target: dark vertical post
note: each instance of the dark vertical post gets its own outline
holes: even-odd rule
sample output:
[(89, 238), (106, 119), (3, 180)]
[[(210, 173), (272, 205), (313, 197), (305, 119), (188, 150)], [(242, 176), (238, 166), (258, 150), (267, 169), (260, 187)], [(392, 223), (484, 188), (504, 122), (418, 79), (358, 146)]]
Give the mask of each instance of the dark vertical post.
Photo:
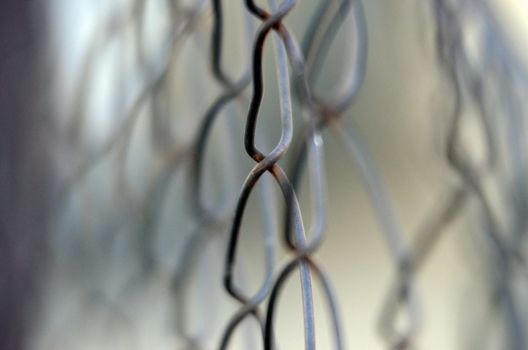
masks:
[(45, 265), (50, 208), (52, 174), (48, 153), (50, 142), (48, 136), (52, 129), (44, 93), (41, 61), (43, 57), (42, 44), (45, 40), (45, 1), (9, 0), (1, 0), (0, 5), (0, 348), (4, 350), (16, 350), (26, 348), (32, 322), (35, 318), (35, 305), (39, 287), (39, 277)]

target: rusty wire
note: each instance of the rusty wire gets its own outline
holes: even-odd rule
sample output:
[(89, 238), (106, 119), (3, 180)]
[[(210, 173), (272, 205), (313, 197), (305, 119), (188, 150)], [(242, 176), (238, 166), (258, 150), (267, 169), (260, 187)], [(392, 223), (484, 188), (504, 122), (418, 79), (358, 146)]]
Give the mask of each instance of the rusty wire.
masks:
[[(74, 98), (69, 135), (82, 162), (75, 165), (60, 194), (60, 206), (67, 206), (69, 198), (79, 192), (90, 171), (112, 155), (116, 156), (115, 185), (128, 214), (109, 219), (110, 232), (129, 225), (140, 268), (123, 286), (120, 296), (163, 269), (153, 251), (159, 218), (172, 176), (184, 172), (187, 176), (186, 209), (192, 222), (192, 233), (182, 243), (182, 253), (167, 274), (171, 301), (176, 311), (175, 330), (185, 349), (208, 348), (206, 336), (188, 328), (190, 292), (187, 288), (208, 245), (217, 238), (224, 241), (223, 286), (226, 294), (238, 303), (238, 308), (224, 325), (215, 345), (221, 349), (228, 349), (233, 336), (247, 318), (253, 318), (259, 325), (258, 341), (267, 349), (277, 349), (281, 343), (273, 331), (282, 288), (298, 271), (302, 294), (305, 349), (316, 349), (317, 320), (314, 314), (314, 280), (320, 283), (330, 318), (335, 349), (347, 349), (341, 315), (329, 276), (314, 255), (323, 242), (327, 224), (327, 189), (324, 160), (324, 141), (328, 136), (337, 139), (361, 177), (394, 267), (394, 278), (386, 294), (379, 317), (379, 333), (389, 349), (413, 349), (419, 347), (418, 335), (424, 324), (419, 294), (415, 282), (416, 276), (448, 225), (463, 212), (474, 211), (481, 227), (476, 230), (485, 240), (483, 259), (492, 271), (490, 285), (490, 309), (499, 308), (504, 318), (508, 349), (526, 349), (525, 321), (516, 307), (520, 301), (512, 285), (517, 271), (526, 272), (525, 257), (521, 246), (526, 234), (527, 185), (520, 185), (527, 174), (523, 119), (521, 115), (525, 109), (517, 85), (524, 87), (527, 82), (524, 70), (508, 53), (486, 2), (470, 1), (430, 0), (435, 24), (435, 48), (438, 60), (453, 91), (453, 112), (448, 118), (445, 139), (445, 159), (460, 180), (410, 235), (406, 233), (374, 158), (356, 128), (347, 128), (341, 118), (356, 100), (365, 78), (368, 54), (368, 33), (363, 5), (360, 0), (321, 1), (299, 42), (286, 23), (290, 13), (301, 5), (297, 0), (269, 1), (267, 10), (250, 0), (245, 0), (242, 19), (245, 42), (241, 51), (247, 62), (240, 77), (231, 77), (225, 57), (225, 0), (197, 1), (191, 6), (179, 1), (169, 1), (171, 25), (160, 51), (152, 55), (142, 50), (143, 13), (146, 1), (132, 1), (126, 15), (111, 16), (107, 26), (102, 26), (87, 51)], [(138, 66), (142, 78), (141, 88), (130, 104), (122, 108), (111, 137), (94, 152), (87, 151), (78, 139), (87, 117), (85, 101), (96, 56), (108, 42), (131, 24), (134, 28)], [(199, 34), (207, 18), (212, 21), (208, 36), (209, 44), (202, 47), (211, 76), (219, 91), (202, 115), (191, 116), (198, 122), (190, 142), (179, 141), (163, 122), (166, 117), (159, 101), (161, 95), (170, 93), (171, 70), (185, 41)], [(218, 124), (228, 124), (229, 107), (240, 108), (245, 126), (243, 148), (254, 164), (242, 184), (236, 202), (224, 201), (219, 204), (207, 196), (205, 163), (212, 132)], [(265, 274), (256, 292), (251, 293), (238, 283), (239, 251), (247, 205), (258, 183), (262, 183), (259, 199), (264, 224), (262, 243), (265, 259)], [(153, 171), (141, 194), (134, 193), (127, 179), (125, 165), (133, 134), (145, 105), (152, 124), (153, 159), (158, 159), (160, 166)], [(315, 86), (327, 59), (327, 53), (340, 30), (347, 33), (347, 61), (336, 89), (323, 96), (317, 95)], [(262, 148), (270, 137), (256, 133), (259, 120), (271, 118), (262, 112), (263, 95), (271, 90), (279, 93), (281, 138), (267, 154)], [(481, 133), (486, 145), (486, 160), (476, 165), (470, 148), (466, 149), (460, 132), (466, 104), (475, 104)], [(462, 38), (467, 17), (484, 21), (482, 55), (493, 53), (488, 62), (472, 63)], [(489, 197), (489, 179), (509, 193), (519, 188), (514, 204), (510, 204), (512, 227), (503, 227)], [(274, 38), (277, 87), (264, 82), (264, 47)], [(304, 172), (308, 176), (313, 222), (306, 228), (298, 197)], [(277, 239), (287, 248), (287, 261), (277, 264)], [(221, 164), (234, 173), (241, 164), (225, 160)], [(230, 127), (221, 137), (233, 140), (238, 129)], [(408, 316), (408, 323), (402, 331), (397, 320), (402, 313)], [(500, 108), (508, 108), (503, 121), (493, 116)], [(300, 124), (294, 124), (294, 104), (299, 106)], [(104, 292), (96, 291), (103, 304), (109, 303)], [(276, 200), (273, 186), (280, 188), (281, 200)], [(505, 141), (510, 152), (501, 152), (500, 143)], [(126, 320), (126, 313), (116, 306), (116, 313)], [(492, 84), (497, 81), (501, 83), (502, 93)], [(494, 104), (487, 99), (491, 96), (497, 99)], [(275, 211), (284, 207), (280, 217)], [(132, 216), (135, 224), (126, 222)]]

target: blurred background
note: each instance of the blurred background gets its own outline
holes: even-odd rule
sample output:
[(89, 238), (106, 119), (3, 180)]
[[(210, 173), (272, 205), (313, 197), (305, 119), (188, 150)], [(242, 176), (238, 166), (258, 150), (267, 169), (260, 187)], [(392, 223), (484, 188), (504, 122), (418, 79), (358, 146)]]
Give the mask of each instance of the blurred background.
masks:
[[(255, 163), (244, 150), (244, 130), (252, 92), (253, 44), (261, 22), (241, 2), (222, 1), (221, 70), (235, 81), (248, 74), (247, 85), (219, 109), (204, 145), (198, 143), (208, 111), (230, 87), (217, 80), (213, 65), (215, 15), (213, 0), (171, 0), (47, 0), (38, 4), (6, 2), (3, 13), (2, 96), (3, 132), (2, 171), (2, 295), (0, 347), (4, 349), (216, 349), (240, 303), (226, 292), (223, 280), (227, 247), (236, 205), (245, 179)], [(528, 5), (523, 0), (406, 0), (402, 1), (353, 1), (346, 12), (340, 5), (348, 1), (329, 1), (329, 12), (342, 13), (343, 21), (325, 47), (318, 78), (309, 84), (317, 96), (330, 97), (348, 73), (360, 71), (361, 12), (366, 26), (366, 67), (357, 94), (336, 122), (321, 131), (322, 170), (326, 176), (324, 240), (311, 256), (333, 284), (345, 349), (528, 349), (528, 308), (526, 222), (528, 206), (526, 124)], [(266, 172), (251, 193), (241, 224), (234, 280), (247, 295), (256, 294), (269, 272), (274, 282), (283, 267), (295, 255), (283, 243), (284, 200), (274, 179)], [(264, 95), (257, 125), (257, 145), (268, 154), (281, 137), (281, 103), (279, 86), (286, 76), (280, 70), (282, 46), (278, 35), (270, 33), (263, 50)], [(274, 329), (277, 349), (305, 349), (301, 284), (297, 272), (290, 275), (276, 305)], [(336, 349), (330, 310), (322, 287), (314, 280), (315, 337), (318, 349)], [(298, 1), (283, 21), (301, 47), (321, 6), (317, 1)], [(263, 349), (259, 324), (247, 316), (232, 336), (229, 349)], [(306, 169), (297, 193), (306, 230), (320, 213)], [(302, 141), (303, 107), (290, 77), (293, 110), (294, 145)], [(295, 146), (290, 146), (278, 163), (290, 177)], [(411, 267), (407, 274), (396, 245), (407, 252)], [(273, 269), (265, 264), (268, 246), (272, 247)], [(272, 12), (274, 2), (256, 1), (258, 5)], [(396, 242), (389, 237), (391, 228), (401, 233)], [(258, 304), (265, 316), (268, 296)], [(202, 168), (197, 174), (196, 157), (202, 157)]]

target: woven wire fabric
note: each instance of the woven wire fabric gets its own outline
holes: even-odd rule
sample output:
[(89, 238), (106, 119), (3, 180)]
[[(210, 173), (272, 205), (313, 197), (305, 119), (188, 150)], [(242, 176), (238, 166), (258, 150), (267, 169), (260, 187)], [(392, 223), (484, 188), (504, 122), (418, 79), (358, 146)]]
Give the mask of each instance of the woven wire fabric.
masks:
[[(489, 272), (485, 291), (490, 318), (472, 329), (498, 328), (500, 349), (526, 349), (526, 235), (527, 173), (525, 136), (526, 70), (508, 45), (490, 2), (478, 0), (427, 0), (435, 60), (451, 97), (442, 119), (442, 161), (453, 180), (433, 210), (414, 220), (418, 229), (409, 233), (401, 223), (378, 165), (358, 129), (344, 126), (347, 111), (360, 99), (369, 60), (368, 18), (360, 0), (318, 1), (310, 14), (303, 16), (303, 32), (292, 31), (288, 20), (307, 5), (296, 0), (257, 2), (212, 0), (151, 2), (135, 0), (101, 11), (79, 59), (63, 113), (64, 150), (60, 154), (67, 160), (61, 188), (57, 192), (57, 227), (53, 242), (54, 262), (49, 295), (55, 295), (44, 309), (44, 318), (53, 319), (43, 332), (44, 348), (80, 348), (81, 332), (88, 332), (88, 348), (108, 346), (93, 339), (107, 332), (115, 346), (126, 349), (159, 348), (146, 340), (157, 336), (180, 349), (234, 349), (235, 336), (237, 348), (283, 349), (275, 328), (284, 286), (292, 281), (299, 283), (303, 337), (294, 341), (300, 348), (316, 349), (321, 326), (329, 328), (332, 349), (346, 349), (349, 330), (342, 326), (343, 315), (355, 311), (341, 309), (325, 261), (316, 257), (328, 232), (327, 173), (340, 170), (327, 168), (324, 149), (328, 139), (337, 140), (361, 178), (393, 267), (393, 276), (380, 307), (377, 325), (372, 325), (386, 349), (428, 348), (418, 335), (428, 327), (416, 279), (449, 224), (461, 215), (472, 218), (480, 267)], [(316, 87), (329, 62), (332, 45), (339, 45), (343, 61), (332, 90), (322, 91)], [(241, 241), (252, 232), (251, 249), (242, 252)], [(263, 273), (255, 273), (251, 259), (259, 259)], [(479, 142), (477, 147), (467, 134), (468, 123)], [(219, 298), (229, 297), (230, 309), (219, 306)], [(304, 196), (309, 196), (309, 205), (300, 205), (301, 184)], [(269, 95), (274, 95), (274, 108), (264, 106)], [(66, 312), (51, 312), (66, 302)], [(479, 346), (466, 339), (462, 348)], [(314, 312), (319, 307), (327, 311), (326, 316)], [(264, 72), (271, 65), (276, 77)], [(246, 281), (258, 279), (250, 289)]]

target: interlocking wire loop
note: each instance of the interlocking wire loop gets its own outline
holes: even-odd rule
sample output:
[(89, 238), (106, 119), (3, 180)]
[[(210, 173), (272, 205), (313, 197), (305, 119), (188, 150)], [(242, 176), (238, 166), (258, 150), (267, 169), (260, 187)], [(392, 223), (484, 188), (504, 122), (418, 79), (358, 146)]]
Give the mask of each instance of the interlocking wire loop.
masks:
[[(169, 295), (168, 313), (175, 318), (173, 326), (179, 345), (186, 349), (230, 349), (234, 336), (249, 318), (258, 323), (258, 341), (265, 350), (282, 348), (275, 330), (282, 290), (295, 273), (299, 272), (305, 350), (317, 349), (316, 332), (320, 326), (314, 311), (321, 298), (328, 317), (335, 350), (347, 349), (347, 334), (341, 319), (346, 310), (340, 309), (330, 278), (316, 254), (327, 236), (328, 200), (324, 144), (330, 138), (336, 139), (360, 177), (393, 267), (393, 276), (381, 304), (378, 320), (378, 333), (388, 349), (419, 349), (421, 329), (427, 325), (416, 278), (449, 224), (464, 213), (472, 213), (478, 224), (475, 232), (481, 240), (480, 255), (489, 272), (490, 312), (503, 318), (507, 349), (526, 349), (527, 341), (517, 284), (527, 267), (522, 244), (526, 241), (528, 201), (525, 110), (524, 92), (528, 89), (526, 70), (511, 54), (487, 0), (428, 0), (432, 12), (436, 57), (452, 96), (452, 111), (445, 119), (442, 156), (458, 183), (452, 185), (436, 207), (422, 218), (414, 231), (404, 227), (376, 160), (355, 124), (357, 119), (348, 124), (342, 119), (360, 97), (367, 70), (369, 43), (366, 14), (361, 0), (320, 0), (298, 40), (288, 18), (303, 7), (298, 0), (268, 0), (267, 9), (252, 0), (229, 2), (225, 0), (166, 1), (164, 11), (169, 23), (156, 50), (146, 49), (147, 0), (133, 0), (96, 30), (83, 58), (66, 129), (74, 164), (59, 193), (59, 212), (68, 212), (90, 188), (94, 169), (105, 168), (102, 182), (112, 183), (117, 208), (101, 216), (102, 224), (93, 230), (105, 238), (90, 247), (90, 236), (76, 231), (90, 232), (90, 225), (73, 225), (57, 234), (58, 247), (64, 240), (80, 249), (73, 254), (106, 267), (115, 258), (118, 232), (125, 232), (127, 256), (133, 263), (114, 292), (104, 284), (104, 272), (85, 283), (87, 299), (81, 305), (100, 305), (112, 310), (132, 335), (137, 328), (126, 308), (133, 295), (160, 276)], [(98, 56), (113, 42), (128, 36), (134, 37), (125, 51), (134, 53), (132, 73), (122, 66), (116, 74), (116, 86), (135, 85), (134, 93), (116, 92), (116, 116), (109, 135), (95, 146), (81, 136), (89, 122), (89, 92), (94, 89)], [(190, 319), (199, 313), (190, 306), (197, 288), (191, 289), (212, 245), (221, 253), (221, 277), (207, 276), (210, 289), (216, 287), (237, 305), (211, 337), (206, 327), (192, 329)], [(250, 216), (248, 203), (257, 194), (263, 226), (259, 249), (263, 252), (265, 271), (256, 291), (249, 291), (238, 274), (245, 269), (242, 240), (249, 235), (241, 223)], [(183, 204), (170, 210), (173, 216), (186, 216), (185, 223), (170, 229), (182, 252), (157, 253), (163, 209), (169, 206), (171, 181), (181, 175), (184, 187), (176, 196)], [(318, 92), (318, 81), (331, 61), (328, 54), (341, 33), (345, 35), (344, 62), (334, 90)], [(280, 118), (280, 138), (268, 153), (269, 133), (256, 125), (272, 118), (264, 107), (265, 95), (277, 93)], [(148, 140), (142, 145), (148, 161), (133, 170), (148, 173), (137, 187), (132, 184), (128, 161), (136, 156), (133, 146), (138, 134)], [(482, 160), (463, 136), (464, 123), (472, 117), (477, 123), (477, 132), (485, 145)], [(211, 192), (211, 178), (221, 177), (218, 170), (209, 170), (208, 153), (227, 175), (219, 187), (228, 192), (237, 186), (239, 194), (229, 193), (219, 202)], [(240, 9), (239, 28), (243, 43), (235, 49), (228, 46), (227, 24), (233, 8)], [(265, 47), (274, 42), (276, 85), (267, 82)], [(174, 95), (197, 96), (190, 111), (181, 112), (171, 102)], [(311, 213), (301, 212), (300, 194), (303, 176), (307, 176)], [(477, 21), (477, 54), (472, 53), (464, 26)], [(196, 57), (186, 60), (184, 74), (176, 70), (189, 41), (193, 41)], [(238, 77), (231, 73), (230, 49), (245, 60)], [(245, 163), (235, 155), (241, 149), (252, 164), (244, 180), (237, 178)], [(498, 210), (492, 195), (499, 191), (507, 215)], [(277, 241), (286, 249), (285, 260), (278, 263)], [(91, 206), (79, 205), (78, 224)], [(193, 126), (187, 141), (178, 127)], [(224, 147), (215, 144), (214, 132), (218, 132)], [(106, 255), (97, 249), (98, 245), (111, 247)], [(184, 87), (177, 90), (170, 86), (176, 81)], [(315, 293), (314, 280), (319, 284), (321, 293)], [(65, 228), (71, 220), (67, 214), (63, 219)], [(306, 227), (303, 216), (313, 219)]]

